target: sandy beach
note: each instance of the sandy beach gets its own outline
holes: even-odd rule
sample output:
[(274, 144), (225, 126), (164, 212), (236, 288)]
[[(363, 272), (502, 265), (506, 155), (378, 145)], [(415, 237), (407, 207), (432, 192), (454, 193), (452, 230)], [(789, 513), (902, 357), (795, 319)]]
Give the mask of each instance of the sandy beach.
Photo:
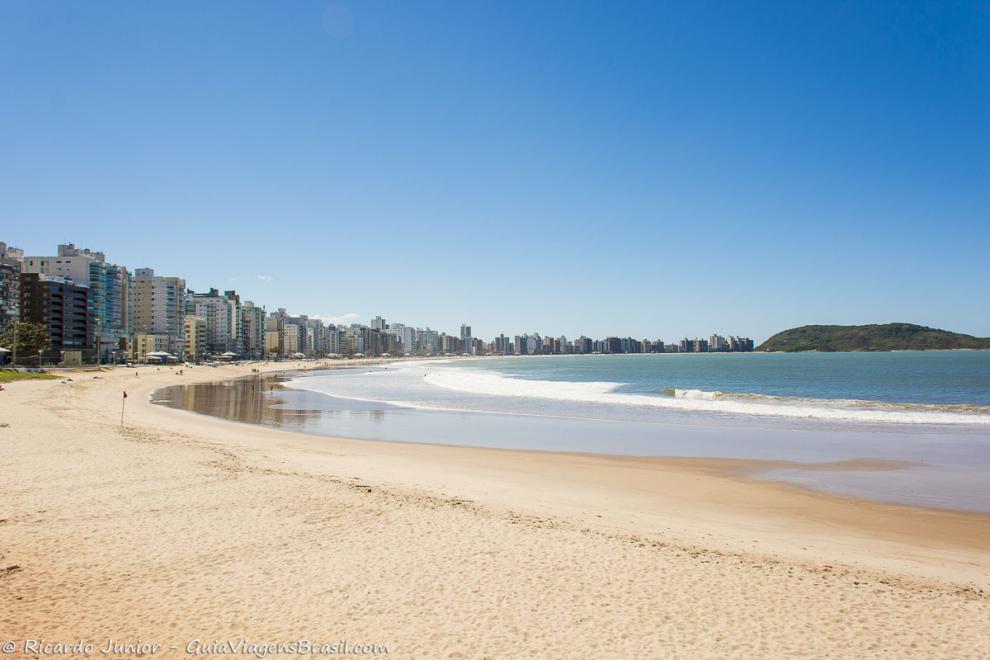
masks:
[[(24, 654), (23, 640), (104, 644), (108, 639), (158, 644), (157, 656), (181, 656), (201, 645), (241, 640), (257, 644), (293, 642), (387, 644), (392, 657), (942, 657), (990, 657), (990, 516), (876, 503), (824, 494), (748, 477), (753, 464), (746, 461), (636, 458), (392, 443), (313, 437), (179, 411), (148, 403), (150, 392), (162, 386), (251, 375), (251, 365), (179, 370), (151, 367), (70, 373), (73, 382), (27, 381), (5, 385), (0, 401), (0, 641), (16, 640), (15, 657)], [(282, 363), (263, 367), (267, 371), (307, 366)], [(123, 390), (128, 395), (123, 427), (120, 420)]]

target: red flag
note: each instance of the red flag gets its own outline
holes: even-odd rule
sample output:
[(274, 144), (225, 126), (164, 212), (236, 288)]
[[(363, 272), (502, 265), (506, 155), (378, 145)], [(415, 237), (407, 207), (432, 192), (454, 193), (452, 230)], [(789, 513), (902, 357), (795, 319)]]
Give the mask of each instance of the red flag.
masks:
[(127, 391), (123, 391), (123, 398), (125, 398), (125, 400), (128, 396), (126, 392)]

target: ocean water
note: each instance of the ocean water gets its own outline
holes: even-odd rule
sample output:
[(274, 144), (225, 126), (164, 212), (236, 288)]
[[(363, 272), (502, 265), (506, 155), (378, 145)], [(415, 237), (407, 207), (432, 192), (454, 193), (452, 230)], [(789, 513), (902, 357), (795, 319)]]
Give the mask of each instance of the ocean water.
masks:
[(635, 421), (737, 423), (754, 418), (873, 424), (916, 424), (990, 426), (990, 351), (944, 352), (755, 354), (698, 354), (547, 356), (403, 363), (393, 366), (298, 380), (310, 389), (341, 397), (428, 410), (462, 410)]
[(263, 401), (247, 397), (231, 384), (185, 388), (180, 396), (163, 396), (159, 403), (316, 434), (380, 440), (647, 456), (684, 456), (774, 460), (790, 462), (757, 475), (836, 493), (911, 504), (990, 512), (990, 351), (829, 354), (737, 354), (520, 357), (397, 362), (388, 365), (297, 374), (284, 383), (289, 389), (265, 390)]

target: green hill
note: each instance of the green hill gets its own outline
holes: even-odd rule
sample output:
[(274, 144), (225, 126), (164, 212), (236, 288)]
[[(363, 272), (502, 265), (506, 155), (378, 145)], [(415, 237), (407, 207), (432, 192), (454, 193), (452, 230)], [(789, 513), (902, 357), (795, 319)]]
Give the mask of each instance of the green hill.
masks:
[(891, 323), (851, 326), (825, 325), (808, 325), (786, 330), (776, 334), (757, 347), (757, 351), (780, 351), (784, 352), (811, 351), (831, 352), (842, 351), (936, 350), (955, 349), (990, 349), (990, 338), (982, 338), (906, 323)]

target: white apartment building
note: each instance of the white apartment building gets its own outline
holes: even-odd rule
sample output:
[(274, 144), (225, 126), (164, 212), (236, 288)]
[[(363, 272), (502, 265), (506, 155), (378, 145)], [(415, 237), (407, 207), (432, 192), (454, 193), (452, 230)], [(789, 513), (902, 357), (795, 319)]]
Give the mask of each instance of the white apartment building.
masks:
[(221, 294), (214, 288), (207, 293), (197, 293), (190, 291), (187, 296), (186, 305), (186, 313), (202, 317), (206, 320), (206, 338), (207, 352), (219, 354), (229, 351), (242, 353), (240, 300), (232, 290)]

